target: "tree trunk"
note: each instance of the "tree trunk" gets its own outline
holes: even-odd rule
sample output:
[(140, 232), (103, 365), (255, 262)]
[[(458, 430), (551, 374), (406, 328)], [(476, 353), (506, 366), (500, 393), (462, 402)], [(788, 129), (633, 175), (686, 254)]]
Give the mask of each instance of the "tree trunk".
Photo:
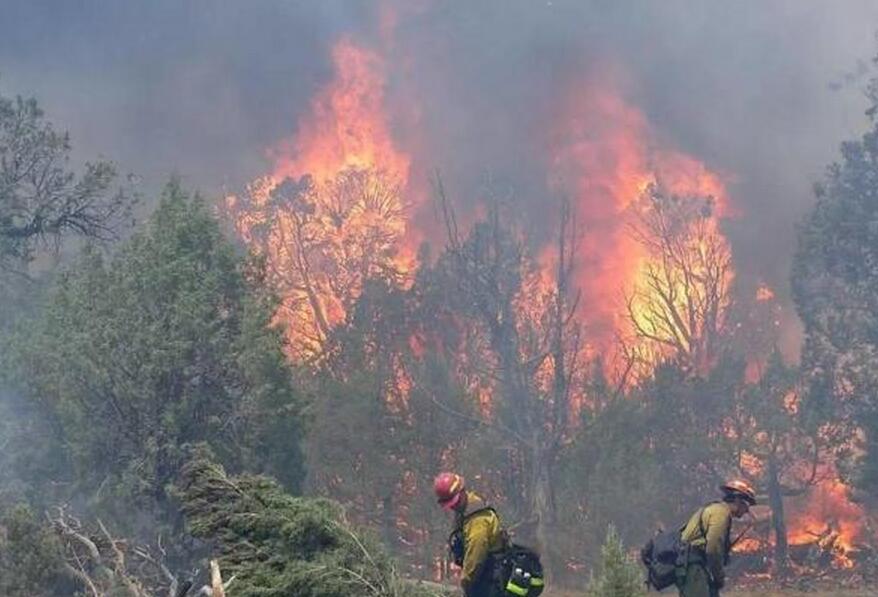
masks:
[(550, 465), (546, 452), (539, 442), (539, 438), (534, 437), (534, 446), (532, 452), (532, 483), (532, 515), (535, 520), (535, 529), (536, 549), (542, 556), (543, 563), (549, 575), (554, 567), (553, 554), (551, 550), (551, 527), (554, 519)]
[(780, 484), (777, 463), (773, 455), (768, 458), (768, 486), (769, 504), (771, 511), (771, 527), (775, 536), (774, 557), (774, 572), (777, 579), (784, 579), (787, 573), (788, 553), (788, 542), (783, 500)]
[(393, 497), (390, 495), (385, 495), (382, 500), (382, 532), (386, 546), (394, 555), (397, 546), (396, 529), (396, 522), (393, 513)]

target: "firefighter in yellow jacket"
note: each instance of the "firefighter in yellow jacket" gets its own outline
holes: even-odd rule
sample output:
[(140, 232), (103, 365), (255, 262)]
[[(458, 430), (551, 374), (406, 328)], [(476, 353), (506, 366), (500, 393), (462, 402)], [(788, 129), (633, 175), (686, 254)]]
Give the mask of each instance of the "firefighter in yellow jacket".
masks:
[(457, 562), (461, 567), (461, 586), (466, 597), (494, 597), (504, 594), (497, 573), (497, 558), (506, 547), (506, 541), (499, 517), (495, 510), (487, 505), (477, 494), (466, 490), (463, 477), (454, 473), (442, 473), (434, 480), (434, 488), (438, 501), (442, 508), (455, 513), (455, 531), (452, 535), (451, 548)]
[(751, 506), (756, 504), (755, 492), (747, 482), (739, 480), (733, 480), (721, 486), (723, 497), (722, 501), (712, 503), (698, 510), (689, 520), (682, 533), (682, 540), (690, 546), (686, 564), (678, 574), (679, 579), (678, 586), (681, 597), (716, 597), (724, 586), (725, 578), (724, 570), (732, 547), (730, 537), (733, 518), (740, 518), (746, 514)]

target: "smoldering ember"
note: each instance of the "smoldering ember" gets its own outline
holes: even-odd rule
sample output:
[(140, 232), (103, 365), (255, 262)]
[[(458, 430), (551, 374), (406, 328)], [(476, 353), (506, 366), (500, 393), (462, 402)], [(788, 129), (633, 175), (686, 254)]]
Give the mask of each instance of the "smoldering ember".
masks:
[(539, 596), (635, 597), (663, 587), (683, 595), (873, 595), (878, 573), (878, 123), (878, 4), (867, 0), (613, 3), (596, 0), (449, 2), (434, 0), (71, 3), (7, 0), (0, 32), (0, 597), (77, 596)]

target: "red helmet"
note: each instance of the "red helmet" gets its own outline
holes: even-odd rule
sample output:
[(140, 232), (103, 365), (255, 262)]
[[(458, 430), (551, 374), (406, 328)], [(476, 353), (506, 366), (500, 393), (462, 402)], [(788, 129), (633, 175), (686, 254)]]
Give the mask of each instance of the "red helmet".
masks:
[(445, 472), (439, 474), (434, 481), (434, 491), (437, 497), (438, 503), (446, 510), (452, 510), (459, 504), (465, 488), (464, 478), (456, 473)]
[(727, 482), (720, 487), (724, 494), (742, 498), (751, 505), (756, 505), (756, 495), (754, 490), (748, 482), (739, 479), (735, 479)]

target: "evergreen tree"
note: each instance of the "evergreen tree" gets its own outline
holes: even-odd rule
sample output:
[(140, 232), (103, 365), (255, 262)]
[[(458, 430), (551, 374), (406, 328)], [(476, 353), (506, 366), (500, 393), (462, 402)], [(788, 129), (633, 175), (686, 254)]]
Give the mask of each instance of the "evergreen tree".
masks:
[(60, 573), (63, 561), (61, 544), (48, 527), (40, 522), (31, 509), (24, 505), (18, 505), (0, 514), (0, 593), (6, 597), (39, 597), (57, 595), (63, 583)]
[(45, 118), (35, 99), (10, 98), (0, 95), (0, 272), (9, 269), (26, 269), (40, 246), (57, 246), (63, 237), (71, 235), (98, 240), (108, 240), (114, 237), (132, 202), (123, 192), (112, 193), (112, 188), (116, 175), (115, 167), (111, 163), (102, 161), (86, 164), (80, 177), (66, 168), (71, 147), (68, 135), (57, 132)]
[(792, 275), (793, 296), (807, 334), (801, 363), (809, 379), (811, 407), (847, 425), (847, 436), (857, 438), (844, 468), (852, 481), (871, 496), (878, 490), (878, 224), (878, 82), (877, 78), (870, 85), (872, 127), (860, 139), (842, 144), (840, 161), (830, 166), (822, 183), (816, 187), (817, 203), (800, 230)]
[(148, 225), (110, 258), (88, 249), (79, 263), (63, 276), (37, 319), (22, 326), (15, 342), (15, 366), (19, 385), (55, 417), (66, 445), (78, 491), (116, 511), (118, 520), (129, 520), (132, 506), (142, 513), (155, 512), (162, 518), (175, 516), (167, 491), (181, 465), (181, 445), (189, 441), (208, 441), (227, 465), (272, 473), (294, 490), (301, 480), (299, 395), (293, 385), (293, 374), (282, 353), (282, 335), (270, 325), (274, 303), (255, 289), (248, 278), (244, 262), (224, 237), (214, 216), (198, 197), (192, 198), (175, 182), (169, 183)]
[(609, 525), (605, 542), (601, 550), (601, 558), (599, 570), (590, 580), (587, 592), (590, 597), (638, 597), (646, 593), (642, 573), (639, 567), (626, 553), (623, 545), (614, 527)]

